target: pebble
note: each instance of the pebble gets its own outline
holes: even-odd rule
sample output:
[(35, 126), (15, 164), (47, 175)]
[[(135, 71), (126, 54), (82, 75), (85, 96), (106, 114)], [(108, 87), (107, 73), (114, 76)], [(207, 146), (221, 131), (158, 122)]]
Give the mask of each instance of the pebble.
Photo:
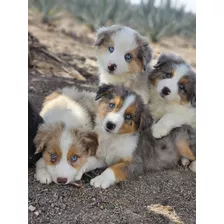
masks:
[(33, 213), (37, 216), (39, 215), (39, 212), (37, 211)]
[(32, 212), (35, 211), (36, 207), (35, 207), (31, 205), (27, 208)]

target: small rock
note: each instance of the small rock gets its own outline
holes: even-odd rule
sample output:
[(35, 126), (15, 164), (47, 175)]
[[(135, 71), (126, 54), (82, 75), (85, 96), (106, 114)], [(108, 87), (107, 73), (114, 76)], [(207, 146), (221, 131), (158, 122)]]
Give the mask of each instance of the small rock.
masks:
[(39, 212), (37, 211), (33, 213), (37, 216), (39, 216)]
[(35, 207), (31, 205), (27, 208), (32, 212), (35, 211), (36, 207)]

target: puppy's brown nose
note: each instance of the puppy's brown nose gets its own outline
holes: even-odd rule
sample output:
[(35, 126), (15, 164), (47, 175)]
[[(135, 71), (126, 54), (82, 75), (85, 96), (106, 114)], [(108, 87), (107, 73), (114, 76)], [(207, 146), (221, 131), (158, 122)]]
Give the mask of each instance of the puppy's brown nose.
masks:
[(108, 70), (111, 72), (115, 71), (115, 70), (117, 66), (116, 64), (109, 64), (108, 66)]
[(57, 182), (60, 183), (64, 184), (67, 183), (67, 178), (63, 178), (59, 177), (58, 179), (57, 177)]

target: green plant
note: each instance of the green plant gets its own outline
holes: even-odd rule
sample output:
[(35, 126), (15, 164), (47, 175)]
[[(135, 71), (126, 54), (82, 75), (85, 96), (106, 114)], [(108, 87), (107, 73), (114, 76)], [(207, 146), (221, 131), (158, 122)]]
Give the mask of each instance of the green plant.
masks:
[(143, 31), (153, 42), (157, 42), (164, 36), (168, 36), (179, 35), (189, 33), (190, 27), (193, 28), (193, 19), (190, 23), (191, 18), (188, 18), (185, 12), (185, 8), (186, 7), (182, 6), (178, 8), (172, 4), (171, 0), (161, 0), (160, 4), (157, 8), (155, 5), (155, 0), (142, 0), (139, 7), (137, 20), (138, 20), (139, 27), (143, 27)]
[(48, 23), (52, 21), (53, 20), (58, 18), (58, 14), (59, 12), (62, 8), (62, 4), (57, 0), (29, 0), (28, 4), (29, 8), (38, 10), (40, 12), (43, 14), (42, 18), (42, 22), (44, 23)]
[(95, 30), (101, 26), (107, 25), (111, 25), (113, 23), (122, 23), (126, 22), (130, 19), (131, 15), (131, 4), (126, 0), (69, 0), (68, 8), (76, 18), (77, 18), (81, 21), (86, 23), (87, 24), (94, 30)]

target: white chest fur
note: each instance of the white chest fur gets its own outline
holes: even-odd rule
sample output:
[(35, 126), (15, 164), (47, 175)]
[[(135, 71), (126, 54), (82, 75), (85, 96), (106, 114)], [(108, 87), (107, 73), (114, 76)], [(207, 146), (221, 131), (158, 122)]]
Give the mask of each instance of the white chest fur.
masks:
[(104, 161), (108, 166), (112, 165), (120, 160), (120, 159), (125, 158), (131, 158), (133, 153), (137, 146), (138, 139), (138, 135), (124, 135), (126, 134), (119, 135), (106, 133), (103, 131), (96, 130), (99, 136), (99, 146), (96, 155), (99, 159)]
[(149, 105), (150, 111), (155, 121), (156, 121), (160, 120), (163, 116), (170, 113), (174, 114), (178, 114), (178, 115), (183, 117), (186, 122), (186, 124), (190, 125), (195, 128), (196, 124), (196, 109), (192, 107), (189, 105), (182, 105), (175, 103), (168, 103), (158, 95), (159, 94), (152, 89), (151, 88), (149, 92), (150, 94), (150, 101)]

